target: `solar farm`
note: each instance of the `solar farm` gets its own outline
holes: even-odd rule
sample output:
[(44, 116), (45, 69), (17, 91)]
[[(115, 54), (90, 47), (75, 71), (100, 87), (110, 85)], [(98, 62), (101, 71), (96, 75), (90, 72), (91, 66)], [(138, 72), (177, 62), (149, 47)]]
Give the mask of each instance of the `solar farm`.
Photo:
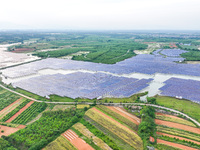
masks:
[[(176, 49), (160, 49), (155, 51), (154, 51), (152, 55), (148, 54), (142, 54), (114, 64), (104, 64), (63, 59), (53, 58), (49, 58), (34, 62), (2, 70), (2, 75), (6, 78), (14, 79), (21, 78), (23, 79), (13, 83), (12, 86), (21, 88), (41, 96), (58, 95), (64, 97), (64, 96), (72, 98), (86, 98), (93, 99), (100, 96), (107, 97), (116, 97), (118, 98), (127, 97), (145, 90), (154, 80), (153, 78), (144, 79), (124, 76), (125, 75), (129, 75), (134, 73), (138, 73), (150, 75), (154, 75), (158, 73), (172, 75), (179, 75), (191, 77), (200, 77), (200, 64), (190, 64), (176, 63), (185, 60), (179, 56), (187, 51)], [(185, 93), (177, 90), (179, 90), (182, 84), (186, 85), (184, 78), (173, 83), (177, 85), (170, 86), (169, 82), (174, 80), (173, 78), (168, 81), (166, 81), (165, 86), (160, 88), (160, 93), (169, 96), (175, 96), (179, 95), (187, 99), (194, 101), (200, 101), (198, 97), (198, 92), (195, 97), (194, 94), (190, 92)], [(75, 71), (75, 73), (65, 74), (58, 74), (60, 73), (40, 75), (38, 72), (45, 69), (58, 70), (64, 70)], [(186, 86), (183, 86), (185, 91), (190, 91), (190, 87)], [(22, 78), (37, 74), (37, 76), (24, 79)], [(199, 89), (196, 86), (195, 89)]]
[(109, 93), (112, 97), (129, 97), (134, 94), (138, 92), (144, 88), (148, 86), (148, 82), (152, 81), (148, 79), (144, 79), (140, 80), (134, 78), (130, 78), (118, 77), (101, 73), (97, 73), (93, 74), (89, 73), (84, 73), (78, 72), (76, 73), (69, 74), (65, 75), (61, 74), (50, 75), (46, 75), (34, 78), (33, 78), (19, 82), (13, 83), (14, 88), (15, 87), (19, 87), (27, 90), (38, 95), (43, 96), (55, 94), (63, 97), (65, 96), (73, 98), (86, 98), (93, 99), (97, 97), (105, 95)]
[(174, 97), (188, 99), (199, 103), (200, 101), (200, 81), (190, 80), (181, 79), (175, 78), (171, 78), (165, 82), (166, 85), (159, 89), (162, 91), (161, 95), (169, 96)]

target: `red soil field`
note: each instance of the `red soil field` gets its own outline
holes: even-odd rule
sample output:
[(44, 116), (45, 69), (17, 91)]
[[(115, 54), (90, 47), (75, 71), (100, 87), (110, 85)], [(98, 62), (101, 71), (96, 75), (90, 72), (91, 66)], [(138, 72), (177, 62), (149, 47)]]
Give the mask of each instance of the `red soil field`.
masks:
[(24, 129), (26, 126), (27, 125), (20, 125), (16, 128), (20, 129)]
[[(21, 96), (21, 98), (17, 100), (8, 106), (4, 108), (4, 109), (0, 111), (0, 119), (1, 119), (6, 115), (13, 110), (18, 106), (17, 103), (20, 104), (20, 102), (22, 98)], [(12, 106), (15, 105), (16, 104), (16, 106)]]
[(188, 131), (195, 133), (200, 134), (200, 129), (198, 128), (192, 127), (185, 125), (180, 124), (167, 121), (163, 121), (158, 119), (155, 119), (155, 123), (159, 125), (164, 125), (169, 127), (176, 128)]
[(35, 50), (31, 48), (16, 48), (13, 52), (19, 53), (22, 52), (30, 52)]
[(111, 120), (117, 124), (118, 124), (123, 127), (135, 133), (136, 134), (138, 134), (129, 128), (123, 125), (114, 119), (108, 116), (99, 110), (93, 107), (92, 109), (96, 111), (104, 116), (110, 120)]
[(155, 139), (154, 138), (150, 136), (149, 140), (152, 142), (155, 142)]
[(160, 113), (156, 113), (156, 115), (160, 115), (172, 118), (184, 120), (183, 118), (180, 118), (176, 116), (166, 114)]
[(61, 135), (63, 136), (69, 141), (79, 150), (94, 150), (92, 147), (83, 140), (81, 138), (80, 139), (76, 133), (69, 129), (70, 130), (68, 130), (64, 133)]
[[(14, 128), (0, 125), (0, 139), (2, 135), (7, 136), (18, 131), (19, 129), (18, 128)], [(4, 132), (5, 133), (1, 133), (2, 129)]]
[(199, 150), (194, 148), (193, 148), (179, 144), (166, 141), (159, 139), (157, 139), (157, 143), (159, 143), (167, 145), (178, 148), (186, 150)]
[(7, 123), (10, 123), (11, 122), (16, 118), (24, 111), (34, 103), (34, 101), (32, 101), (30, 102), (21, 109), (14, 115), (9, 119), (5, 122)]
[(140, 123), (140, 119), (133, 115), (128, 113), (122, 109), (118, 107), (107, 106), (107, 108), (108, 108), (113, 111), (128, 119), (133, 122), (137, 125), (141, 124)]
[(168, 136), (173, 138), (177, 138), (181, 140), (190, 141), (192, 142), (200, 145), (200, 142), (199, 142), (185, 138), (181, 137), (168, 134), (159, 132), (155, 132), (159, 135)]

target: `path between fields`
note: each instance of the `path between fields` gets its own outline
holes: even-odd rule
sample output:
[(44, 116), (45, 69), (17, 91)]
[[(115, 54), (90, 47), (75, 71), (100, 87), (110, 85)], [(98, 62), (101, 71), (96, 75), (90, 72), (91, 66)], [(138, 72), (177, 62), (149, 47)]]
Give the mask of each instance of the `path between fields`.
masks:
[(179, 144), (166, 141), (159, 139), (157, 139), (157, 143), (159, 143), (167, 145), (178, 148), (186, 150), (199, 150), (191, 147), (190, 147)]
[(6, 123), (10, 123), (11, 122), (16, 118), (29, 107), (35, 102), (33, 101), (32, 101), (27, 104), (14, 115), (9, 119), (6, 121)]
[(160, 132), (156, 132), (156, 134), (160, 135), (167, 136), (174, 138), (176, 138), (180, 140), (190, 141), (199, 145), (200, 145), (200, 142), (192, 140), (178, 136), (173, 135)]
[(0, 111), (0, 119), (1, 119), (5, 116), (10, 112), (13, 110), (22, 103), (21, 101), (22, 97), (20, 98), (19, 99), (15, 101), (11, 104), (3, 109), (3, 110)]
[(61, 135), (63, 136), (69, 141), (79, 150), (94, 150), (92, 147), (83, 140), (80, 138), (79, 137), (76, 133), (69, 129), (70, 130), (68, 130)]
[[(123, 104), (127, 105), (128, 104), (140, 106), (150, 106), (162, 109), (168, 110), (172, 112), (177, 113), (184, 116), (192, 121), (200, 127), (200, 123), (187, 115), (179, 111), (169, 108), (157, 105), (152, 104), (136, 103), (104, 103), (104, 105), (120, 106), (124, 105)], [(50, 102), (40, 101), (33, 98), (29, 97), (25, 95), (12, 90), (7, 88), (1, 84), (0, 83), (0, 87), (1, 87), (11, 92), (26, 98), (33, 101), (40, 102), (48, 103), (57, 104), (82, 104), (82, 102), (77, 102), (79, 103), (75, 102)], [(85, 102), (87, 103), (83, 103), (86, 104), (94, 104), (90, 102)], [(98, 102), (97, 104), (99, 104)]]
[(158, 120), (160, 119), (155, 119), (155, 123), (159, 125), (162, 125), (174, 128), (176, 128), (188, 131), (195, 133), (200, 134), (200, 129), (198, 128), (193, 127), (181, 124), (168, 121)]

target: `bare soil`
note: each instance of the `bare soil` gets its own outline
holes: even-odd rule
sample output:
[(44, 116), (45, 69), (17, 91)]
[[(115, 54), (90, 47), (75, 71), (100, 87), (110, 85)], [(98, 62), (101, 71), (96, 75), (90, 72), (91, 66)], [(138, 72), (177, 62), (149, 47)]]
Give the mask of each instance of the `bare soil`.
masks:
[(21, 109), (14, 115), (12, 117), (6, 121), (6, 123), (10, 123), (11, 122), (16, 118), (29, 107), (35, 102), (33, 101), (30, 102)]
[(193, 148), (179, 144), (166, 141), (159, 139), (157, 139), (157, 143), (159, 143), (167, 145), (178, 148), (186, 150), (199, 150), (194, 148)]
[(116, 107), (108, 106), (106, 107), (113, 111), (128, 119), (134, 123), (138, 125), (140, 124), (140, 119), (135, 116), (131, 114), (128, 114), (127, 112), (120, 108), (118, 106), (117, 110)]
[(169, 127), (176, 128), (188, 131), (195, 133), (200, 134), (200, 129), (199, 128), (191, 127), (186, 125), (178, 124), (180, 123), (175, 123), (167, 121), (159, 120), (160, 119), (155, 119), (155, 123), (159, 125), (164, 125)]
[(181, 137), (168, 134), (160, 132), (155, 132), (159, 135), (168, 136), (174, 138), (181, 139), (179, 140), (191, 141), (192, 142), (200, 145), (200, 142), (199, 142), (185, 138)]
[[(4, 126), (0, 125), (0, 137), (0, 139), (2, 135), (7, 136), (18, 131), (19, 129), (20, 128), (16, 128)], [(1, 131), (4, 131), (3, 134)]]
[(94, 150), (92, 147), (83, 140), (81, 138), (80, 139), (76, 133), (69, 129), (70, 130), (68, 130), (64, 133), (61, 135), (63, 136), (69, 141), (79, 150)]

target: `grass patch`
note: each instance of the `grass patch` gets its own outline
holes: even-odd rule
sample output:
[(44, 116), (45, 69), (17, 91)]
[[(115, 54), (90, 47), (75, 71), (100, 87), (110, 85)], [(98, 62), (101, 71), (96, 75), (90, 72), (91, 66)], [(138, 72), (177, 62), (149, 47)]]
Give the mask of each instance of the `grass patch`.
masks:
[(156, 100), (159, 105), (174, 109), (182, 112), (189, 115), (191, 117), (195, 119), (199, 122), (200, 122), (200, 105), (191, 101), (185, 100), (179, 100), (175, 98), (163, 96), (156, 96)]

